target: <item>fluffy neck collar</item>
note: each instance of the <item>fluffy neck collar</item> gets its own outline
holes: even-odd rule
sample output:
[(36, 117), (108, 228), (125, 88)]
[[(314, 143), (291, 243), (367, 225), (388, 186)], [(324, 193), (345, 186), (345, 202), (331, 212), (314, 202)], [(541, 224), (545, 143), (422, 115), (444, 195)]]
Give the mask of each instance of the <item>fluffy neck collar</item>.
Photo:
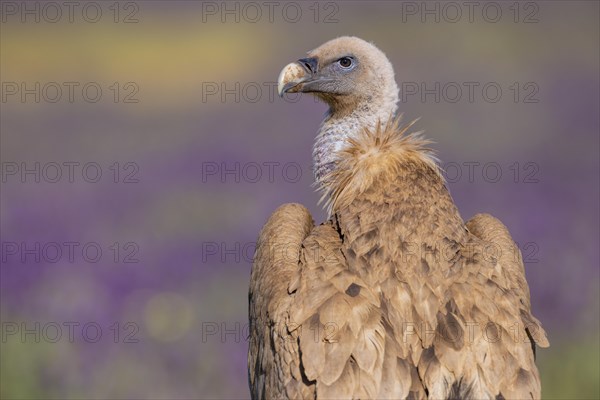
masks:
[(348, 206), (354, 199), (362, 194), (378, 181), (396, 182), (412, 174), (405, 171), (415, 168), (425, 171), (430, 171), (438, 182), (444, 185), (444, 180), (434, 154), (428, 146), (431, 142), (423, 138), (420, 132), (406, 134), (416, 121), (400, 127), (400, 118), (391, 118), (383, 123), (377, 123), (374, 129), (364, 128), (358, 130), (354, 137), (350, 137), (346, 140), (346, 144), (335, 154), (334, 166), (320, 177), (317, 184), (323, 195), (321, 201), (325, 200), (330, 216), (340, 208)]
[(372, 96), (360, 100), (355, 103), (330, 103), (330, 107), (320, 128), (313, 149), (313, 166), (316, 184), (321, 185), (325, 176), (332, 172), (336, 167), (339, 157), (339, 153), (348, 143), (349, 139), (357, 138), (364, 130), (374, 131), (384, 126), (388, 121), (392, 120), (397, 110), (398, 94), (398, 89), (395, 83), (382, 89), (384, 95)]

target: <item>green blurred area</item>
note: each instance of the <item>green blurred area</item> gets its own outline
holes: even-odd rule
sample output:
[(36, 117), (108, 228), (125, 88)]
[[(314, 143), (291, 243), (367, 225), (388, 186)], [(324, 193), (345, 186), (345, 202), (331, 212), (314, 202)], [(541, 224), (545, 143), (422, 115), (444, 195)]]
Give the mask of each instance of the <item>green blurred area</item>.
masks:
[(598, 357), (600, 353), (600, 337), (596, 335), (588, 338), (583, 337), (576, 340), (567, 340), (553, 344), (551, 348), (545, 351), (538, 351), (539, 356), (538, 361), (542, 379), (542, 390), (543, 398), (550, 399), (600, 399), (599, 381), (600, 371)]

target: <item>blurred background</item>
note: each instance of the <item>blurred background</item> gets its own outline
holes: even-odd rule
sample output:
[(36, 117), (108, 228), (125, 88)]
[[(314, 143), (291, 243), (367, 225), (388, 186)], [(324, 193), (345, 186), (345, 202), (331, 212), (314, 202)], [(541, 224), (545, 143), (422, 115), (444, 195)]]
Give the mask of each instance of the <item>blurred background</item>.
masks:
[(248, 399), (246, 363), (247, 341), (247, 290), (255, 239), (267, 218), (283, 202), (301, 202), (311, 210), (317, 223), (326, 218), (312, 185), (311, 146), (326, 107), (308, 96), (278, 98), (275, 81), (281, 68), (327, 40), (342, 35), (355, 35), (375, 43), (392, 59), (401, 93), (400, 110), (431, 138), (447, 172), (448, 186), (464, 218), (488, 211), (506, 223), (523, 253), (534, 312), (548, 331), (552, 347), (538, 352), (545, 399), (598, 399), (599, 355), (599, 2), (593, 1), (503, 2), (306, 2), (232, 2), (156, 1), (71, 3), (19, 1), (1, 3), (1, 225), (2, 261), (0, 272), (2, 339), (0, 345), (0, 396), (4, 399), (97, 399), (101, 398), (204, 399)]

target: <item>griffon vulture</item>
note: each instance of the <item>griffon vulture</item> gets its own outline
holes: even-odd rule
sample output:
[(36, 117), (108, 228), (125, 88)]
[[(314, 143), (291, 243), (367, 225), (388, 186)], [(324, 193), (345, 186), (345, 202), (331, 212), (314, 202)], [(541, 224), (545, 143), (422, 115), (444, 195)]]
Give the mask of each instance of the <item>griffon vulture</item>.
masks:
[(392, 66), (380, 49), (356, 37), (342, 37), (329, 41), (283, 69), (279, 78), (279, 92), (311, 92), (330, 106), (317, 135), (313, 153), (315, 178), (328, 205), (330, 219), (317, 227), (305, 206), (287, 203), (276, 210), (261, 231), (252, 269), (249, 296), (250, 337), (248, 362), (250, 391), (253, 399), (309, 398), (362, 399), (539, 399), (541, 394), (539, 373), (534, 362), (536, 344), (546, 348), (549, 344), (540, 322), (531, 313), (530, 296), (521, 255), (504, 224), (489, 214), (478, 214), (465, 223), (458, 212), (426, 140), (418, 134), (408, 134), (411, 124), (402, 126), (395, 115), (399, 95)]

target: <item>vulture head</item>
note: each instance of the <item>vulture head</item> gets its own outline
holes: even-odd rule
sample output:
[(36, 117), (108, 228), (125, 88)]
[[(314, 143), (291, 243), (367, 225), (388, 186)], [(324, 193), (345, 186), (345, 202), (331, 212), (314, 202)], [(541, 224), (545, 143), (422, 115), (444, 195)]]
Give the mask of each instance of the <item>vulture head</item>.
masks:
[(308, 52), (307, 56), (289, 64), (281, 71), (278, 82), (278, 88), (279, 94), (300, 92), (313, 94), (320, 98), (330, 106), (332, 114), (347, 114), (353, 112), (358, 107), (364, 104), (375, 103), (393, 113), (398, 99), (398, 90), (394, 77), (393, 67), (383, 52), (372, 44), (359, 38), (346, 36), (330, 40), (314, 50)]
[(307, 56), (285, 66), (279, 75), (278, 84), (278, 94), (302, 92), (314, 94), (329, 105), (329, 110), (318, 133), (313, 152), (314, 171), (317, 183), (323, 183), (322, 179), (336, 167), (336, 154), (349, 139), (364, 129), (373, 129), (388, 122), (395, 115), (398, 99), (398, 88), (396, 84), (392, 65), (383, 52), (372, 44), (356, 37), (346, 37), (330, 40), (314, 50), (308, 52)]

